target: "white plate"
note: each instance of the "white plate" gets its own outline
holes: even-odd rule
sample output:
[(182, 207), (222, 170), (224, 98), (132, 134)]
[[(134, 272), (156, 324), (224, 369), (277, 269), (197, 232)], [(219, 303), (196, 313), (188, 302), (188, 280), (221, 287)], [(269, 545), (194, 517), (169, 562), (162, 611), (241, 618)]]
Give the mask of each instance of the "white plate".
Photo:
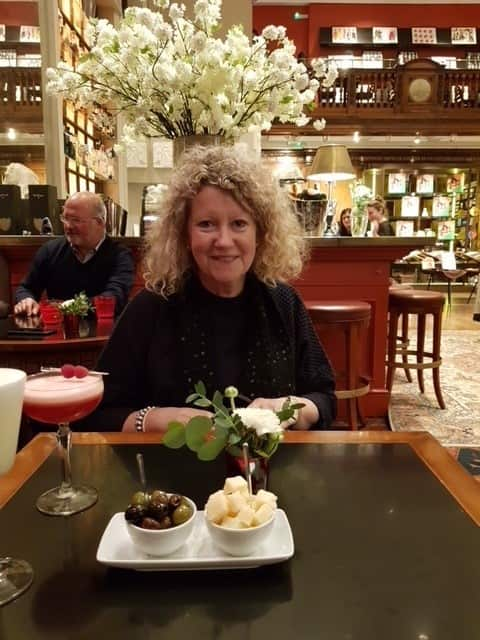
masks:
[(273, 529), (268, 539), (253, 555), (242, 557), (232, 557), (215, 546), (206, 528), (203, 511), (198, 511), (193, 531), (187, 542), (177, 551), (169, 556), (155, 557), (142, 553), (135, 548), (127, 531), (124, 512), (117, 513), (112, 517), (103, 534), (97, 552), (97, 561), (106, 565), (142, 571), (225, 569), (248, 568), (277, 563), (288, 559), (294, 555), (294, 542), (288, 518), (283, 510), (277, 509)]

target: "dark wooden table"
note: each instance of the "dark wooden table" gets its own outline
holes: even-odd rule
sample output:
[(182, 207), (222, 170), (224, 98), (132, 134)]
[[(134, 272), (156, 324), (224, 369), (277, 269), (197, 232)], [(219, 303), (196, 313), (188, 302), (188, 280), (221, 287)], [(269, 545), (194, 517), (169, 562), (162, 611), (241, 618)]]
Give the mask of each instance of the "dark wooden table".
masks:
[(11, 318), (0, 319), (0, 366), (5, 367), (22, 369), (29, 374), (38, 372), (41, 366), (52, 366), (57, 367), (67, 362), (84, 365), (88, 368), (93, 368), (100, 352), (110, 336), (113, 326), (113, 321), (103, 321), (98, 325), (94, 318), (82, 320), (78, 337), (66, 337), (63, 324), (55, 325), (47, 325), (45, 329), (51, 329), (54, 333), (37, 340), (27, 337), (8, 338), (8, 328), (18, 329), (25, 326), (40, 326), (40, 318)]
[(201, 464), (190, 451), (164, 449), (155, 434), (77, 434), (73, 451), (73, 477), (91, 482), (99, 491), (99, 502), (90, 510), (68, 519), (50, 518), (35, 511), (35, 497), (58, 482), (60, 472), (53, 435), (40, 435), (18, 454), (13, 470), (0, 483), (0, 552), (29, 560), (35, 569), (35, 582), (25, 594), (0, 610), (0, 636), (2, 640), (81, 639), (211, 638), (217, 640), (313, 639), (324, 640), (420, 639), (441, 640), (478, 638), (480, 566), (479, 541), (480, 487), (431, 436), (423, 433), (395, 434), (386, 432), (334, 433), (289, 434), (271, 462), (269, 488), (277, 493), (292, 525), (296, 555), (286, 563), (247, 570), (142, 573), (105, 567), (94, 560), (99, 540), (112, 514), (123, 509), (130, 494), (138, 488), (135, 454), (143, 451), (150, 485), (189, 494), (201, 509), (209, 493), (221, 486), (225, 476), (224, 458)]

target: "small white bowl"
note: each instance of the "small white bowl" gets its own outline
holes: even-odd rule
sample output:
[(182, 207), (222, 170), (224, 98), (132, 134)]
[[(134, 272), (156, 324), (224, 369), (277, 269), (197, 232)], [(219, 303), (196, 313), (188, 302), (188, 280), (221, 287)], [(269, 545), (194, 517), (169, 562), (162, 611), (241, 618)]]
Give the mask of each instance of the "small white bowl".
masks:
[(153, 529), (145, 529), (126, 521), (127, 530), (134, 545), (142, 552), (154, 556), (163, 556), (171, 554), (180, 548), (187, 540), (192, 532), (197, 511), (196, 505), (190, 498), (183, 497), (192, 509), (193, 513), (189, 520), (182, 524), (166, 529), (159, 530)]
[(244, 556), (253, 555), (256, 551), (267, 539), (271, 533), (275, 519), (275, 511), (269, 521), (258, 526), (244, 529), (234, 529), (223, 527), (206, 519), (207, 528), (215, 544), (226, 553), (233, 556)]

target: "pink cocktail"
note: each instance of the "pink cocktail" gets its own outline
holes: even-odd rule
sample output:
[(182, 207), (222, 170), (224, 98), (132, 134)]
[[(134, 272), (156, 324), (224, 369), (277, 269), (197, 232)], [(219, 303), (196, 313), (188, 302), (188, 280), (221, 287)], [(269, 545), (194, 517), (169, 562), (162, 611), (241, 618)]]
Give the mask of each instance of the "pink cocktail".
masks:
[(59, 374), (41, 374), (32, 376), (27, 379), (24, 397), (23, 411), (31, 418), (41, 422), (56, 424), (75, 421), (80, 419), (91, 413), (99, 404), (103, 395), (103, 381), (101, 376), (90, 374), (83, 378), (66, 378)]
[(70, 422), (84, 417), (93, 411), (99, 404), (103, 395), (103, 379), (101, 375), (90, 373), (84, 377), (75, 377), (67, 378), (57, 372), (45, 372), (28, 376), (25, 386), (23, 412), (32, 419), (50, 424), (58, 424), (57, 439), (63, 460), (63, 480), (61, 485), (42, 494), (37, 501), (37, 507), (41, 512), (51, 515), (71, 515), (84, 510), (95, 504), (98, 498), (97, 490), (87, 485), (72, 486), (70, 457), (71, 437)]

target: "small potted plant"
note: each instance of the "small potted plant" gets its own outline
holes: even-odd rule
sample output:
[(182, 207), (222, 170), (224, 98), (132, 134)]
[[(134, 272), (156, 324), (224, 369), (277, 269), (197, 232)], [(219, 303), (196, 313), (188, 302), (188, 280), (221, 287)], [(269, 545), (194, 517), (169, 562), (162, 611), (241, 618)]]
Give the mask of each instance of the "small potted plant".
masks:
[(84, 290), (70, 299), (59, 304), (59, 308), (63, 316), (65, 332), (66, 337), (79, 337), (79, 323), (81, 318), (85, 318), (93, 308)]
[[(223, 394), (218, 391), (214, 393), (212, 400), (207, 399), (205, 385), (200, 381), (194, 386), (195, 392), (186, 398), (187, 403), (212, 411), (213, 417), (197, 416), (189, 420), (187, 424), (175, 421), (169, 423), (163, 439), (164, 445), (171, 448), (179, 448), (186, 444), (190, 450), (194, 451), (200, 460), (208, 461), (216, 458), (222, 450), (226, 450), (228, 470), (235, 475), (239, 473), (245, 475), (245, 461), (243, 455), (243, 445), (247, 445), (249, 467), (253, 482), (260, 488), (266, 488), (268, 461), (276, 450), (283, 436), (284, 429), (295, 416), (298, 409), (302, 408), (304, 404), (292, 404), (288, 397), (280, 411), (252, 407), (236, 408), (235, 400), (239, 395), (238, 390), (232, 386), (226, 388)], [(231, 407), (225, 406), (224, 398)]]

